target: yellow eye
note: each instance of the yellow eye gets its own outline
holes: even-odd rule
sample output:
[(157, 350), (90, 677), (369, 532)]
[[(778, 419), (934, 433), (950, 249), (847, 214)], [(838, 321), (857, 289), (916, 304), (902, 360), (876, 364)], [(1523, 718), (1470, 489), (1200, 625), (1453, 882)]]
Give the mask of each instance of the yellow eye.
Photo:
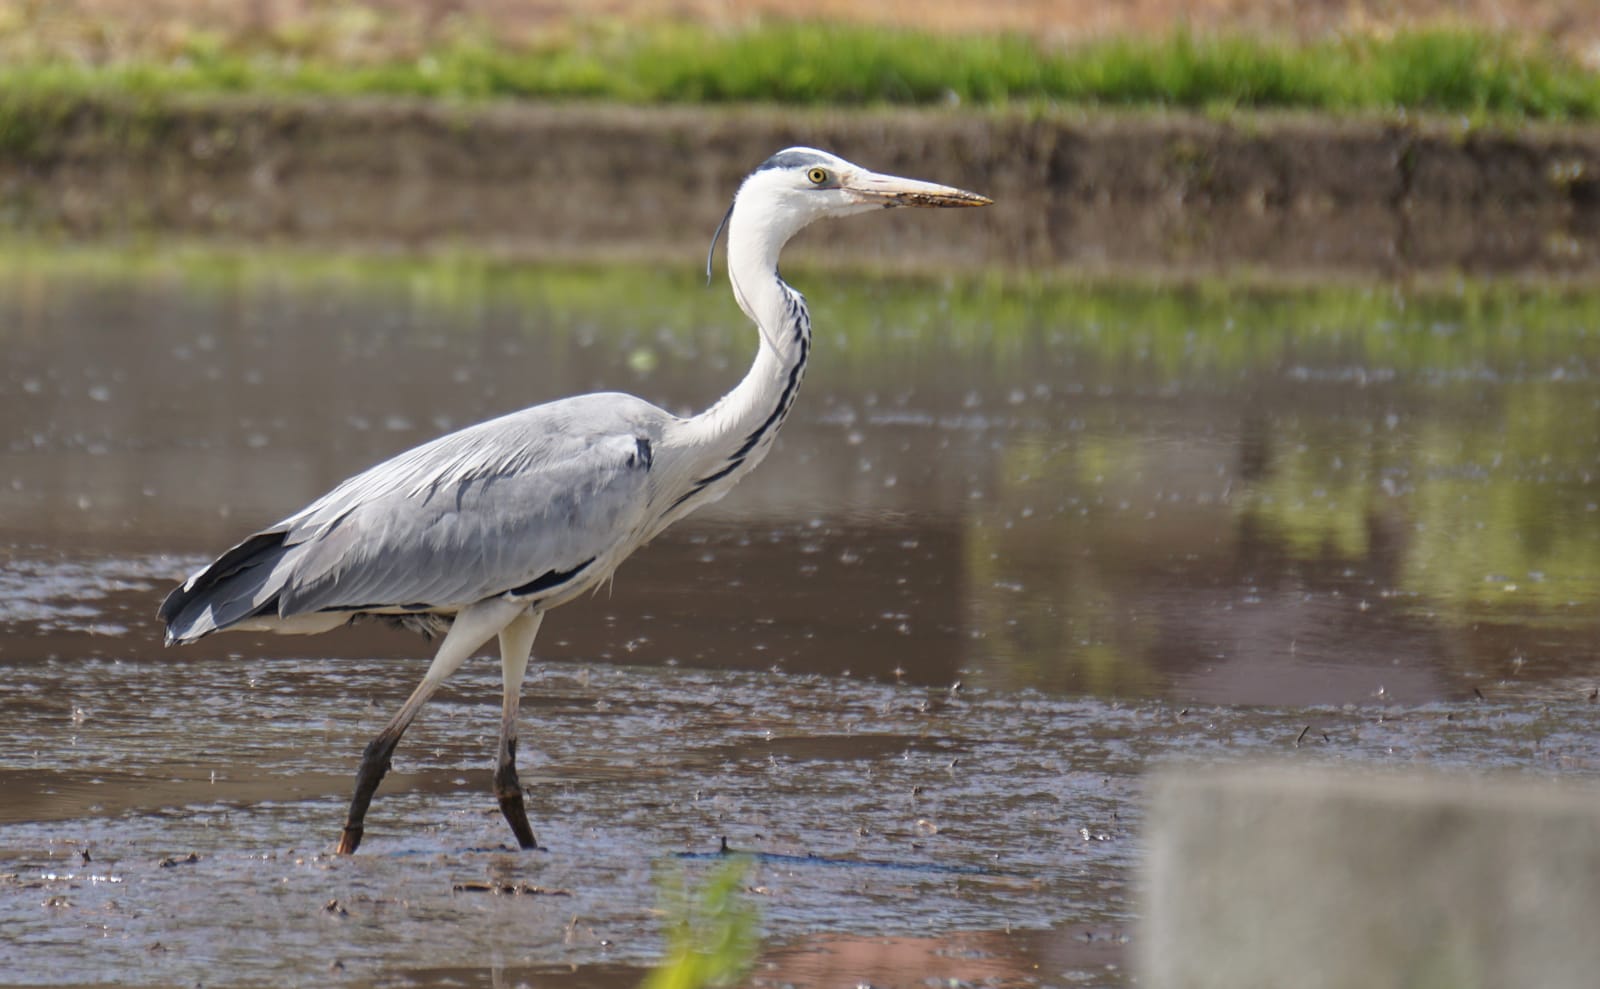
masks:
[(816, 185), (822, 185), (828, 181), (829, 177), (829, 173), (824, 168), (818, 167), (812, 167), (807, 174), (809, 180)]

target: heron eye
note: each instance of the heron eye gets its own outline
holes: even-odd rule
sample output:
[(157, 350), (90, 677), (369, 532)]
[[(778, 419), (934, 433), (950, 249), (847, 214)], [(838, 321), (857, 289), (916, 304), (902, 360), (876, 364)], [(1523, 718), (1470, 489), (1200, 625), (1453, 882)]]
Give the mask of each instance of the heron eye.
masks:
[(807, 173), (808, 179), (814, 184), (819, 186), (827, 182), (829, 178), (829, 173), (824, 169), (820, 167), (813, 167)]

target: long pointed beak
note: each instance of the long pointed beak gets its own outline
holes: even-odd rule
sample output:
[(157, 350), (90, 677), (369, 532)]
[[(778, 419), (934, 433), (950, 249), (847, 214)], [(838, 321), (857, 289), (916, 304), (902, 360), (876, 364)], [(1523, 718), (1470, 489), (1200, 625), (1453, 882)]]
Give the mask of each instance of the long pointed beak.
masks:
[(900, 206), (923, 207), (968, 207), (989, 205), (993, 201), (986, 196), (930, 182), (863, 171), (843, 180), (842, 186), (857, 202), (891, 207)]

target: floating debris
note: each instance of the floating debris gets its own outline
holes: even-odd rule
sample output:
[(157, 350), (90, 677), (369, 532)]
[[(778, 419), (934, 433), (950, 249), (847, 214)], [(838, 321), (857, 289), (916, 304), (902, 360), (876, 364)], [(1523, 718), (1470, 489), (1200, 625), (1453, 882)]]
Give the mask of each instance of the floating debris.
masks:
[(196, 863), (200, 861), (199, 856), (192, 852), (182, 859), (177, 859), (170, 857), (162, 858), (158, 863), (159, 868), (171, 868), (181, 865)]
[(496, 895), (515, 895), (572, 896), (572, 891), (565, 889), (550, 889), (523, 881), (512, 883), (497, 881), (466, 881), (453, 884), (452, 888), (453, 892), (472, 893), (488, 893)]

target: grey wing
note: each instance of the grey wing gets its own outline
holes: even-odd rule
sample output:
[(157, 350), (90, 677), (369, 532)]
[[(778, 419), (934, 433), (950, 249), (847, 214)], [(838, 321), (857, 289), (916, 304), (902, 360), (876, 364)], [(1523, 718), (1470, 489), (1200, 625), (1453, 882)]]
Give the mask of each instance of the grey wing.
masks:
[(648, 438), (631, 434), (558, 436), (532, 447), (485, 437), (462, 450), (446, 447), (420, 463), (408, 464), (400, 484), (385, 476), (341, 493), (297, 519), (286, 534), (285, 545), (304, 547), (294, 558), (279, 596), (280, 615), (369, 607), (458, 607), (585, 567), (629, 540), (643, 524), (647, 502)]
[(173, 640), (190, 640), (251, 616), (272, 613), (285, 617), (316, 612), (392, 608), (447, 610), (512, 591), (538, 597), (616, 560), (618, 550), (629, 548), (648, 523), (651, 452), (666, 414), (632, 397), (596, 395), (537, 407), (455, 433), (407, 452), (351, 478), (307, 508), (245, 541), (175, 590), (160, 610)]

